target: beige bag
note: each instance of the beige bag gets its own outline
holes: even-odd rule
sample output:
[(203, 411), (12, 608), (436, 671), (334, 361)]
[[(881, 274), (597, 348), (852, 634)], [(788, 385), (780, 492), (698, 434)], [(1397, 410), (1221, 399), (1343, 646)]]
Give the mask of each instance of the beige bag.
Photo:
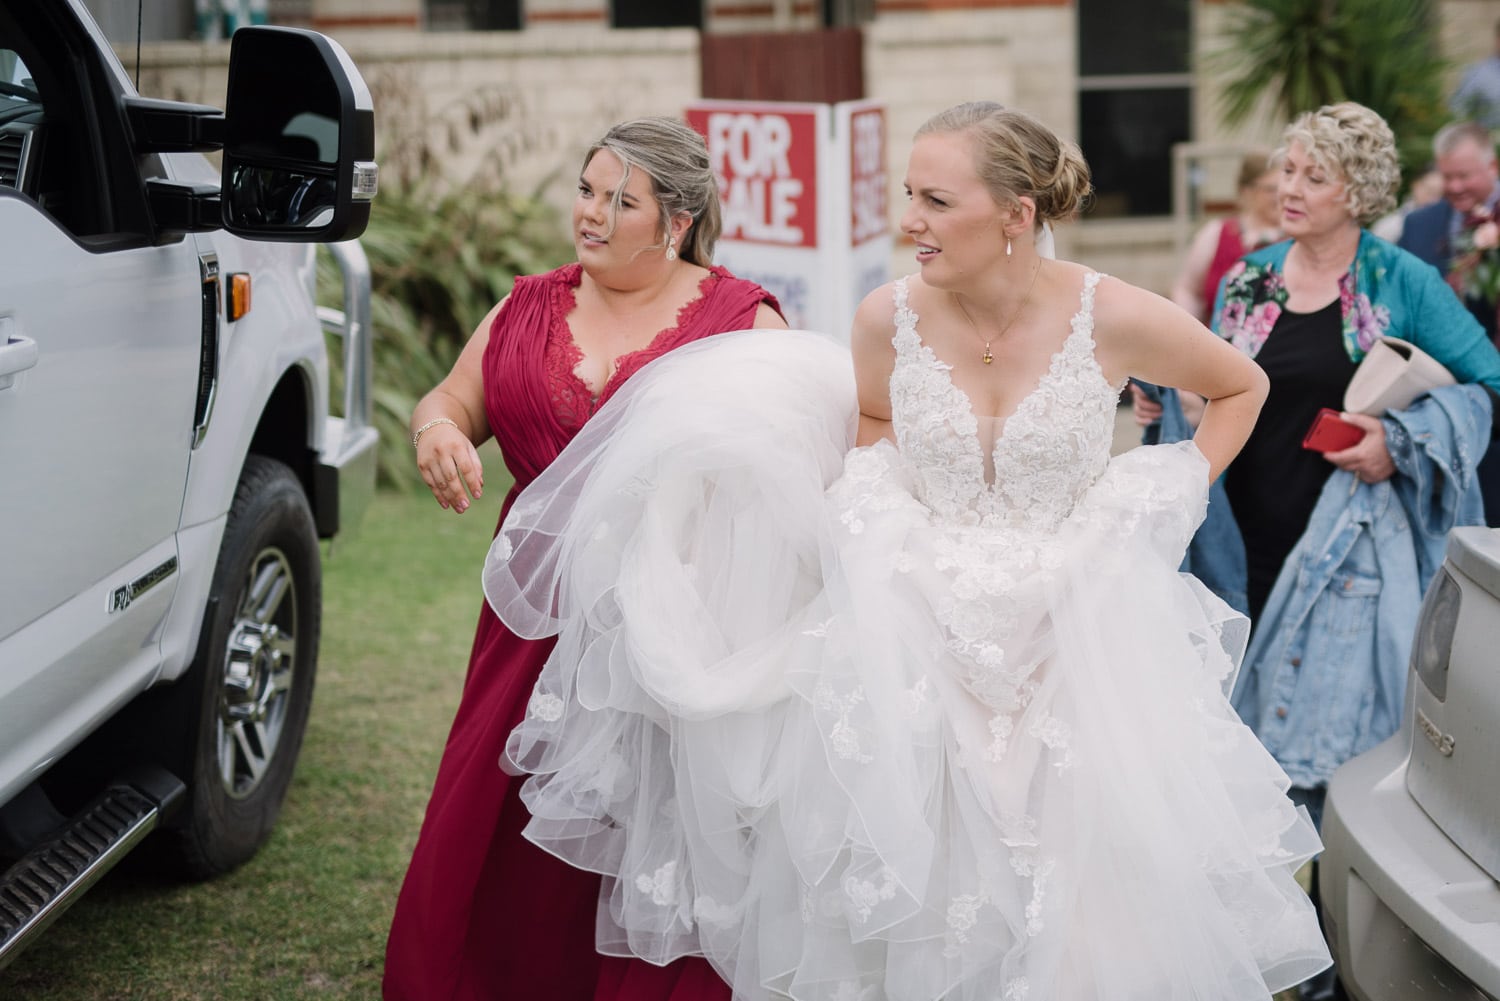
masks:
[(1405, 410), (1417, 396), (1434, 388), (1455, 384), (1456, 380), (1448, 370), (1433, 358), (1408, 341), (1392, 337), (1381, 337), (1372, 346), (1347, 386), (1344, 398), (1344, 410), (1380, 417), (1386, 410)]

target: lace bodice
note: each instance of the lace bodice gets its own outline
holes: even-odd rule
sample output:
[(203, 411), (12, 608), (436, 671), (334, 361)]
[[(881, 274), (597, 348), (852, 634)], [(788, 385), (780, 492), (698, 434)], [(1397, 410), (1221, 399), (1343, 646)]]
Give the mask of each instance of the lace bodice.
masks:
[(997, 433), (992, 452), (993, 482), (987, 482), (985, 456), (977, 418), (967, 397), (951, 380), (951, 366), (939, 360), (917, 333), (918, 315), (909, 307), (906, 278), (894, 284), (896, 360), (890, 383), (892, 417), (898, 445), (916, 480), (917, 497), (941, 520), (953, 523), (1043, 533), (1053, 532), (1069, 514), (1081, 495), (1102, 473), (1110, 457), (1116, 405), (1122, 388), (1108, 384), (1094, 356), (1092, 301), (1101, 274), (1085, 274), (1079, 309), (1071, 319), (1071, 332), (1052, 359), (1049, 368)]

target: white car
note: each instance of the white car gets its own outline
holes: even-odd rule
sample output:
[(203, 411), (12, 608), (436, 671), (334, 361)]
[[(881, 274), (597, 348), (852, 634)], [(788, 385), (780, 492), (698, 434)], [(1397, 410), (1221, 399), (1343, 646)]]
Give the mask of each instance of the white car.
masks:
[[(374, 196), (373, 113), (369, 92), (342, 48), (315, 32), (257, 27), (235, 33), (225, 110), (141, 97), (81, 0), (0, 0), (0, 870), (0, 968), (119, 858), (152, 832), (184, 872), (201, 878), (248, 860), (268, 835), (292, 776), (312, 698), (321, 612), (321, 540), (348, 526), (373, 488), (376, 435), (369, 423), (369, 276), (358, 243)], [(327, 241), (346, 272), (345, 310), (323, 312), (316, 304), (314, 244)], [(325, 325), (344, 335), (345, 412), (332, 412)]]
[(1445, 564), (1436, 574), (1425, 597), (1413, 647), (1403, 725), (1392, 738), (1341, 766), (1330, 782), (1322, 829), (1326, 849), (1319, 867), (1324, 920), (1345, 990), (1359, 1001), (1494, 1001), (1500, 997), (1500, 726), (1500, 529), (1466, 526), (1450, 533)]

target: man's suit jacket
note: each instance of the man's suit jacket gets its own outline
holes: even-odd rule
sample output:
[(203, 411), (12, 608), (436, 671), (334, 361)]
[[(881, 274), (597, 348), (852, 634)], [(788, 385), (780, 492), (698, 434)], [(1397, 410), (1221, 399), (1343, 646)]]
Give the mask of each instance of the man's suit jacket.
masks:
[(1454, 211), (1446, 199), (1440, 199), (1434, 203), (1412, 211), (1405, 217), (1398, 246), (1437, 268), (1445, 274), (1452, 255), (1452, 249), (1449, 234)]
[[(1406, 216), (1398, 246), (1437, 268), (1446, 277), (1453, 255), (1453, 249), (1450, 231), (1454, 210), (1444, 198), (1432, 204), (1413, 211)], [(1496, 310), (1484, 302), (1465, 298), (1464, 304), (1492, 337), (1496, 329)]]
[[(1444, 198), (1430, 205), (1416, 210), (1406, 216), (1398, 246), (1436, 267), (1446, 276), (1453, 252), (1449, 235), (1453, 209)], [(1486, 522), (1491, 527), (1500, 526), (1500, 447), (1492, 445), (1478, 467), (1478, 478), (1485, 504)], [(1496, 330), (1496, 310), (1482, 301), (1465, 298), (1463, 304), (1493, 338)], [(1500, 413), (1496, 413), (1495, 434), (1500, 436)], [(1493, 394), (1492, 403), (1500, 404)]]

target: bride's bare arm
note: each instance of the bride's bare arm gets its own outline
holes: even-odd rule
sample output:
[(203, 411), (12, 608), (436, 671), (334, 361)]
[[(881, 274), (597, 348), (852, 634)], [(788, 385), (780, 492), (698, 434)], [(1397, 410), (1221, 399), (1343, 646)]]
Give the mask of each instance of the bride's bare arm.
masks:
[(851, 332), (851, 347), (860, 415), (856, 445), (863, 446), (873, 444), (883, 438), (894, 441), (889, 392), (889, 384), (895, 358), (893, 335), (893, 292), (887, 284), (869, 294), (862, 302), (856, 311)]
[(1111, 279), (1101, 285), (1096, 312), (1095, 340), (1106, 376), (1116, 380), (1130, 375), (1148, 382), (1190, 390), (1209, 401), (1193, 439), (1210, 463), (1212, 478), (1218, 476), (1245, 444), (1267, 395), (1268, 381), (1260, 366), (1217, 336), (1172, 302), (1151, 292)]

